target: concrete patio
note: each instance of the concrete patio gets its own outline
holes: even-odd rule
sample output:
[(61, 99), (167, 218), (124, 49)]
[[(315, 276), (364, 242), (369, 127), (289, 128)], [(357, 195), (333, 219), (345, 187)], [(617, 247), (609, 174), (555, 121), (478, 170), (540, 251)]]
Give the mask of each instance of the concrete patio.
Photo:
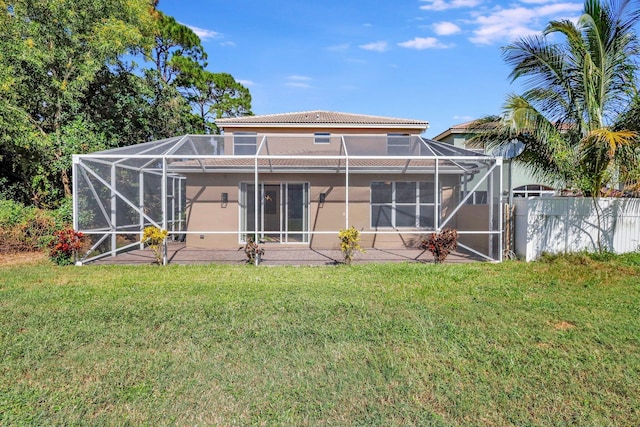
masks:
[[(318, 250), (305, 247), (298, 248), (274, 246), (267, 246), (259, 266), (293, 265), (298, 266), (312, 266), (335, 265), (340, 264), (342, 260), (341, 250)], [(247, 259), (242, 247), (235, 250), (218, 250), (187, 248), (184, 243), (170, 242), (167, 248), (167, 258), (169, 264), (246, 264)], [(389, 249), (367, 248), (365, 253), (356, 252), (352, 264), (401, 262), (424, 263), (434, 263), (431, 253), (416, 249)], [(135, 250), (120, 254), (114, 257), (108, 256), (89, 263), (91, 265), (117, 264), (121, 265), (146, 264), (153, 264), (155, 260), (153, 253), (147, 248), (143, 250)], [(475, 255), (458, 252), (454, 252), (446, 259), (445, 264), (483, 261)]]

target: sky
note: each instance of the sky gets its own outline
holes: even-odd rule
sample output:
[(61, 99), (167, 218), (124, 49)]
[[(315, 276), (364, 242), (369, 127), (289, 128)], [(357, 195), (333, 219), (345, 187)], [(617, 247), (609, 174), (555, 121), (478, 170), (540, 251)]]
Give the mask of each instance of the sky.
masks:
[(433, 137), (454, 125), (492, 114), (499, 114), (508, 94), (522, 92), (522, 83), (509, 80), (510, 69), (503, 60), (501, 48), (520, 37), (540, 33), (549, 21), (561, 19), (576, 20), (582, 9), (583, 1), (543, 0), (399, 0), (393, 1), (335, 0), (160, 0), (159, 9), (199, 34), (208, 57), (208, 70), (215, 72), (227, 72), (251, 90), (253, 114), (269, 114), (315, 110), (323, 110), (424, 120), (431, 124), (425, 136)]

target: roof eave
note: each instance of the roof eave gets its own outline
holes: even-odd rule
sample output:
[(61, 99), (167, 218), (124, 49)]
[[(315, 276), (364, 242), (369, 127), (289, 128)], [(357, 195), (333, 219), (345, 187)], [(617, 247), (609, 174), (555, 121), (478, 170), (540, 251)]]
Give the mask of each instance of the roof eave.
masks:
[(363, 129), (386, 129), (390, 128), (401, 129), (413, 129), (426, 130), (428, 127), (428, 122), (424, 123), (417, 123), (413, 124), (401, 123), (360, 124), (346, 123), (217, 123), (218, 127), (223, 129), (232, 127), (237, 128), (302, 128), (306, 129), (311, 128), (329, 128), (342, 129), (346, 128)]

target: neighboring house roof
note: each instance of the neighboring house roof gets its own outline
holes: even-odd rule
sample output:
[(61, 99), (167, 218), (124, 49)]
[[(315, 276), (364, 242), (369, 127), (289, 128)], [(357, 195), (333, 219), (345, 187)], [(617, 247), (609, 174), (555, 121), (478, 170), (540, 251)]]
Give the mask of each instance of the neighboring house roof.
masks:
[(470, 121), (455, 125), (434, 137), (433, 140), (437, 141), (441, 141), (453, 134), (472, 134), (477, 133), (483, 128), (491, 128), (494, 123), (487, 123), (480, 125), (477, 124), (475, 120)]
[(287, 127), (316, 128), (320, 125), (324, 128), (336, 127), (365, 128), (388, 127), (426, 130), (430, 124), (426, 121), (358, 114), (317, 110), (309, 111), (251, 116), (217, 119), (216, 124), (219, 128), (232, 127), (255, 127), (259, 125), (265, 127)]
[[(478, 124), (475, 120), (455, 125), (434, 137), (433, 140), (437, 141), (441, 141), (453, 134), (476, 134), (483, 130), (491, 129), (497, 126), (499, 122), (489, 122)], [(567, 123), (563, 123), (557, 124), (556, 122), (555, 126), (561, 133), (569, 131), (573, 126)]]

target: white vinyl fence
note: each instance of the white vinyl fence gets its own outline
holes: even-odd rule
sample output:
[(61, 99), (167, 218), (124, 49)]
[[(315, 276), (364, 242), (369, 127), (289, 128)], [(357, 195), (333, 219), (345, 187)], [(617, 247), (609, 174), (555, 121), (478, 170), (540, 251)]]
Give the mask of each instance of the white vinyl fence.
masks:
[(514, 200), (515, 210), (515, 252), (518, 257), (527, 261), (535, 260), (544, 253), (560, 253), (582, 251), (598, 251), (598, 235), (604, 250), (619, 253), (631, 252), (640, 250), (640, 199), (618, 198), (599, 198), (598, 203), (601, 218), (599, 223), (592, 198), (556, 197), (532, 197)]

